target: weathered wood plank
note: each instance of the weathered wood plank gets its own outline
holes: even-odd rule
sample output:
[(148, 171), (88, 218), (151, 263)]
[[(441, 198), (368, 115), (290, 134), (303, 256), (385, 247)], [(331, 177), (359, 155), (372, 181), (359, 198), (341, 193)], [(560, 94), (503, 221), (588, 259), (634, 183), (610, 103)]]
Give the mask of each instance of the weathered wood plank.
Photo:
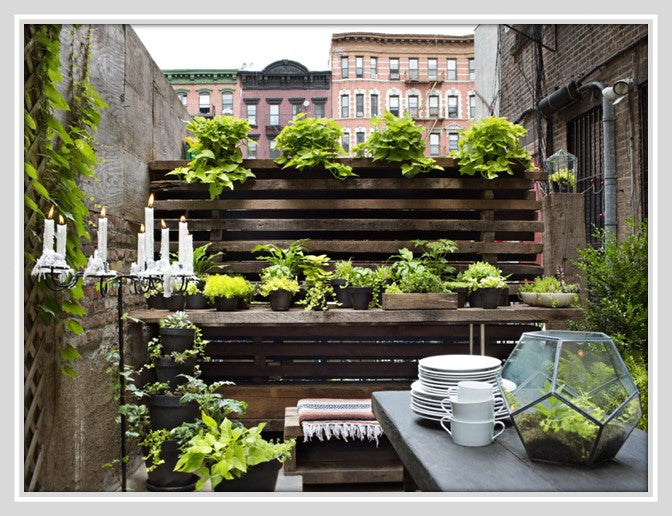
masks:
[(412, 378), (417, 377), (417, 364), (413, 362), (404, 363), (394, 362), (328, 362), (322, 361), (320, 362), (295, 362), (258, 364), (238, 362), (229, 362), (224, 365), (216, 362), (204, 362), (199, 365), (204, 376), (211, 376), (224, 374), (229, 378), (263, 377), (296, 378), (313, 378), (317, 379), (346, 378)]
[(382, 298), (382, 306), (384, 310), (413, 310), (436, 309), (446, 309), (450, 310), (457, 309), (458, 303), (457, 294), (453, 293), (407, 293), (397, 294), (383, 293)]

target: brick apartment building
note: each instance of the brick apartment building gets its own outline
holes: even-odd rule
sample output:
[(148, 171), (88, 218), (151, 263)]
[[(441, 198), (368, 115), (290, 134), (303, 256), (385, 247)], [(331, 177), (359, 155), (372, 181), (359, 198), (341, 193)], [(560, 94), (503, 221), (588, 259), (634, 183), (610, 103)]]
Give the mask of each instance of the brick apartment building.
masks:
[[(559, 149), (565, 149), (578, 157), (577, 191), (584, 192), (586, 233), (590, 242), (599, 243), (591, 235), (593, 226), (604, 227), (604, 147), (602, 117), (602, 93), (590, 83), (597, 81), (606, 87), (621, 79), (633, 79), (629, 93), (614, 106), (615, 123), (616, 205), (617, 235), (620, 240), (629, 232), (625, 221), (632, 216), (639, 220), (648, 216), (648, 25), (622, 24), (583, 24), (578, 25), (529, 25), (499, 26), (497, 35), (499, 50), (501, 115), (528, 128), (527, 142), (539, 164)], [(566, 93), (563, 99), (554, 99), (549, 108), (548, 101), (543, 114), (535, 109), (543, 99), (563, 87)], [(479, 27), (475, 34), (478, 41)]]
[(459, 130), (469, 125), (475, 109), (474, 84), (474, 36), (458, 36), (415, 34), (391, 34), (354, 32), (333, 34), (330, 52), (330, 62), (332, 74), (332, 107), (334, 118), (344, 129), (343, 147), (347, 149), (366, 139), (372, 130), (369, 117), (389, 111), (399, 116), (408, 111), (418, 124), (425, 128), (427, 141), (427, 155), (442, 156), (456, 148)]
[(239, 89), (236, 69), (211, 69), (203, 70), (176, 69), (162, 71), (191, 116), (198, 116), (211, 117), (221, 114), (231, 114), (236, 117), (240, 117), (239, 106), (240, 87)]

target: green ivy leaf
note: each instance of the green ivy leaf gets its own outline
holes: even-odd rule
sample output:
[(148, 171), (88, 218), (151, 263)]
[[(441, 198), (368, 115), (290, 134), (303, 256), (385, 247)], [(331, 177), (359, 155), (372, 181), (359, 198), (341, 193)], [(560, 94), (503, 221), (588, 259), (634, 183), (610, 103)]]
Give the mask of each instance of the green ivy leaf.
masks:
[(74, 348), (71, 345), (67, 345), (59, 351), (60, 355), (62, 359), (68, 362), (73, 362), (82, 358), (79, 352)]
[(65, 364), (61, 364), (60, 367), (61, 372), (65, 375), (73, 379), (77, 378), (77, 373), (69, 366)]
[(80, 335), (84, 330), (80, 323), (77, 321), (73, 319), (69, 319), (65, 324), (65, 328), (76, 335)]
[(43, 92), (47, 97), (53, 104), (55, 108), (67, 111), (70, 111), (70, 107), (60, 92), (56, 89), (52, 83), (46, 82), (43, 86)]

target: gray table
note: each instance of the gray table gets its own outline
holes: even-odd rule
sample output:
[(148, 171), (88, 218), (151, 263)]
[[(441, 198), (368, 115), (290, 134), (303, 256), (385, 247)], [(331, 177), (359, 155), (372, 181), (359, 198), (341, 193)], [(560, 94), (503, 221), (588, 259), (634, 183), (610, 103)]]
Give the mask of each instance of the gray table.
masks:
[(648, 455), (647, 434), (637, 429), (631, 434), (617, 455), (612, 461), (590, 468), (548, 464), (530, 461), (515, 428), (510, 424), (492, 445), (481, 447), (467, 447), (456, 445), (438, 423), (418, 417), (410, 409), (410, 391), (380, 391), (372, 394), (372, 409), (387, 436), (397, 452), (412, 480), (421, 491), (485, 492), (542, 492), (555, 491), (578, 492), (646, 492), (648, 488)]

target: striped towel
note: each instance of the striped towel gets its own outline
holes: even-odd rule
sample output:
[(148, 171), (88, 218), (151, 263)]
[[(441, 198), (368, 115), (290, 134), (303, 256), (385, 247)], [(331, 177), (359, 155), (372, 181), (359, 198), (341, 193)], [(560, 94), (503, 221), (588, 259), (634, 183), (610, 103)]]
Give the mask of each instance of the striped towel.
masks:
[(375, 441), (378, 447), (378, 438), (382, 435), (383, 431), (372, 412), (370, 398), (362, 399), (311, 398), (298, 400), (297, 405), (299, 422), (302, 426), (305, 442), (317, 437), (321, 441), (333, 438), (345, 440), (352, 439)]

